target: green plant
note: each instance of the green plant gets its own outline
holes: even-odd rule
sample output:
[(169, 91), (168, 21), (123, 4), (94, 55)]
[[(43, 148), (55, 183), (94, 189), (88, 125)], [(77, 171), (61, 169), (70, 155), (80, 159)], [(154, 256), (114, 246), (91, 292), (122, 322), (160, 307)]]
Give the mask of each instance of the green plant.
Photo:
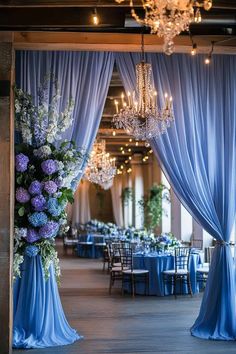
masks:
[(158, 184), (154, 184), (151, 188), (149, 192), (148, 196), (144, 196), (139, 202), (139, 204), (144, 214), (144, 226), (147, 230), (152, 231), (160, 224), (163, 211), (162, 203), (163, 199), (169, 201), (169, 196), (168, 189), (162, 184), (156, 185)]
[(122, 192), (121, 199), (122, 197), (122, 202), (124, 206), (128, 205), (129, 201), (132, 201), (133, 199), (133, 194), (134, 196), (133, 189), (131, 187), (127, 187), (123, 189)]

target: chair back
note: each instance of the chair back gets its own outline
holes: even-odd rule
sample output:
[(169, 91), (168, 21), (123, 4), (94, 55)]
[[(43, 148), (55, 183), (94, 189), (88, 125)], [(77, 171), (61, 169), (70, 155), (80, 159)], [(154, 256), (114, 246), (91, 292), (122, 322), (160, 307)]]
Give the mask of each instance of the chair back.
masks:
[(213, 252), (215, 247), (213, 246), (209, 247), (207, 247), (206, 250), (206, 262), (210, 264), (212, 259)]
[(126, 243), (125, 244), (121, 243), (119, 249), (121, 263), (122, 269), (129, 269), (133, 270), (133, 253), (131, 245)]
[(201, 239), (192, 239), (191, 242), (191, 247), (194, 248), (202, 250), (203, 248), (203, 240)]
[(175, 272), (176, 272), (181, 269), (188, 270), (189, 266), (189, 262), (190, 254), (191, 249), (188, 247), (177, 247), (179, 248), (175, 248)]

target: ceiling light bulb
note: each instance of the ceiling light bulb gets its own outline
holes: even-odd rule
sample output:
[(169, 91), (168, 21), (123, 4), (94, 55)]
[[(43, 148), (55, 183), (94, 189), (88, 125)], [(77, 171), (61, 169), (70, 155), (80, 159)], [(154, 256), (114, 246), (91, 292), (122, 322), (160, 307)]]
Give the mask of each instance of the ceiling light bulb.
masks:
[(205, 58), (205, 64), (209, 65), (211, 60), (210, 61), (210, 57), (206, 57), (208, 58)]
[(197, 46), (195, 42), (192, 47), (191, 54), (192, 56), (196, 55), (197, 51)]
[(92, 21), (95, 26), (97, 26), (99, 23), (99, 18), (97, 13), (97, 9), (95, 8), (92, 15)]

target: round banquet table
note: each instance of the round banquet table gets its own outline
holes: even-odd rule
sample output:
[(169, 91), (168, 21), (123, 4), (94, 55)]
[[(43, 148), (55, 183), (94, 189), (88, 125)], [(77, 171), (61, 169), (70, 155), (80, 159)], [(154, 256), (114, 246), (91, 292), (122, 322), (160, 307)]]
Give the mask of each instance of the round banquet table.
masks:
[(92, 234), (88, 233), (87, 235), (80, 235), (78, 239), (77, 250), (77, 254), (79, 257), (88, 258), (102, 258), (103, 256), (103, 252), (105, 244), (105, 236), (103, 235)]
[[(174, 269), (174, 256), (169, 254), (163, 254), (151, 253), (144, 255), (138, 254), (134, 254), (133, 263), (134, 269), (145, 269), (149, 270), (149, 295), (161, 296), (173, 294), (173, 289), (171, 284), (165, 285), (165, 293), (164, 290), (164, 285), (162, 277), (162, 271), (170, 269)], [(203, 263), (201, 254), (197, 253), (191, 253), (189, 265), (190, 275), (191, 284), (193, 293), (199, 292), (199, 285), (196, 279), (196, 272), (198, 267)], [(137, 283), (136, 288), (136, 294), (145, 294), (145, 285), (142, 283)], [(187, 293), (187, 285), (183, 284), (183, 293)]]

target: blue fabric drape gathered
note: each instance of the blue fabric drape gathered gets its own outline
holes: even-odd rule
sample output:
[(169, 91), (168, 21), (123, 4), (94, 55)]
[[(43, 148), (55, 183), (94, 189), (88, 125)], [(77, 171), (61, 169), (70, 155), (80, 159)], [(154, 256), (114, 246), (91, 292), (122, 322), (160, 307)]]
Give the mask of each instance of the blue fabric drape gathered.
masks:
[[(49, 74), (53, 74), (55, 79), (58, 80), (59, 87), (62, 96), (60, 101), (59, 112), (63, 112), (69, 99), (74, 99), (73, 124), (63, 135), (63, 139), (74, 140), (78, 148), (82, 148), (89, 153), (91, 149), (98, 130), (112, 74), (114, 63), (114, 57), (113, 53), (107, 52), (81, 52), (59, 51), (16, 51), (16, 82), (18, 87), (32, 94), (35, 99), (35, 103), (37, 103), (37, 92), (39, 86)], [(48, 99), (50, 100), (54, 91), (53, 77), (48, 84)], [(87, 165), (85, 162), (83, 168)]]
[(75, 330), (70, 327), (65, 317), (61, 303), (53, 268), (50, 268), (50, 279), (45, 282), (40, 255), (30, 258), (26, 256), (22, 269), (22, 277), (17, 279), (14, 285), (14, 317), (13, 340), (13, 347), (26, 349), (33, 348), (41, 348), (64, 345), (72, 343), (82, 337), (77, 334)]
[[(235, 272), (230, 249), (228, 245), (236, 211), (236, 77), (235, 73), (236, 63), (236, 56), (214, 55), (210, 66), (204, 65), (202, 55), (193, 58), (188, 55), (176, 54), (169, 57), (162, 54), (147, 53), (146, 57), (148, 62), (152, 63), (154, 84), (159, 94), (160, 100), (163, 104), (163, 95), (166, 91), (172, 94), (174, 107), (175, 121), (165, 134), (151, 141), (152, 147), (166, 175), (180, 200), (192, 215), (217, 241), (206, 287), (203, 298), (199, 315), (191, 329), (192, 335), (205, 339), (228, 340), (236, 340)], [(134, 66), (140, 59), (140, 55), (133, 53), (116, 53), (116, 61), (126, 90), (132, 91), (135, 86), (135, 70)]]
[[(95, 139), (100, 122), (108, 90), (113, 68), (114, 58), (112, 53), (80, 52), (50, 52), (18, 51), (16, 55), (16, 80), (17, 86), (33, 95), (37, 105), (37, 89), (47, 75), (53, 73), (59, 84), (62, 96), (60, 103), (59, 112), (63, 111), (68, 101), (72, 97), (75, 103), (73, 114), (73, 125), (64, 135), (62, 140), (66, 139), (75, 141), (78, 148), (82, 147), (89, 153)], [(45, 282), (40, 256), (30, 258), (26, 257), (23, 266), (22, 277), (17, 280), (14, 285), (14, 310), (13, 343), (14, 348), (39, 348), (64, 345), (72, 343), (81, 338), (68, 324), (63, 311), (52, 267), (50, 279)], [(54, 87), (51, 78), (48, 83), (48, 98), (52, 97)]]

